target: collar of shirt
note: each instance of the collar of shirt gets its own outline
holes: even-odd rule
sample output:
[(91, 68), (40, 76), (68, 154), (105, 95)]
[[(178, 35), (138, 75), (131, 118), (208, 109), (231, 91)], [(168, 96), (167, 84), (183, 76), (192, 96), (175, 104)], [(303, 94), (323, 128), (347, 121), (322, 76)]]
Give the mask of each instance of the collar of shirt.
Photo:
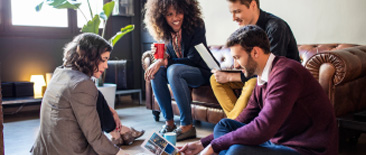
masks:
[(267, 82), (268, 82), (270, 72), (271, 72), (273, 60), (274, 60), (275, 56), (271, 53), (262, 72), (262, 75), (260, 76), (258, 76), (257, 85), (261, 86), (262, 85), (266, 83)]

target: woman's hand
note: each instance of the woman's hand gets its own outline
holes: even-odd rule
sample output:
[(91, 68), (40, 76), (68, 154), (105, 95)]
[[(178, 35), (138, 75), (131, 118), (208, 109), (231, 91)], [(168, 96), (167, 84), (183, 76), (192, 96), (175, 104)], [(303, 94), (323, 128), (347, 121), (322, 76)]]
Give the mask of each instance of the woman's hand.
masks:
[(164, 65), (166, 67), (168, 63), (167, 60), (168, 59), (160, 59), (156, 61), (156, 62), (149, 66), (145, 72), (144, 77), (146, 81), (150, 81), (150, 80), (154, 79), (154, 76), (156, 73), (160, 68), (160, 67)]
[[(151, 44), (151, 50), (150, 50), (152, 55), (155, 55), (156, 51), (157, 48), (153, 45), (156, 43), (152, 43), (154, 44)], [(166, 52), (164, 52), (164, 59), (167, 59), (169, 56)], [(166, 50), (166, 46), (164, 46), (164, 51), (167, 51)]]
[(151, 50), (150, 50), (152, 55), (154, 55), (156, 52), (156, 48), (154, 44), (156, 44), (154, 43), (152, 44), (151, 45)]

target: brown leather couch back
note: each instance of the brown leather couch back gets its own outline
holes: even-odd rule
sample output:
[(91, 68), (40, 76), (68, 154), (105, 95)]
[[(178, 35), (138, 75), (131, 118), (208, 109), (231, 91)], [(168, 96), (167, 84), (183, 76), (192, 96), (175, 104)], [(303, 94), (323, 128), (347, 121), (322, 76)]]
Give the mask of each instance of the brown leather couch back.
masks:
[(301, 62), (304, 67), (305, 65), (305, 64), (309, 59), (312, 56), (316, 54), (324, 52), (337, 50), (352, 47), (357, 46), (359, 45), (353, 44), (309, 44), (305, 45), (298, 45), (298, 48)]

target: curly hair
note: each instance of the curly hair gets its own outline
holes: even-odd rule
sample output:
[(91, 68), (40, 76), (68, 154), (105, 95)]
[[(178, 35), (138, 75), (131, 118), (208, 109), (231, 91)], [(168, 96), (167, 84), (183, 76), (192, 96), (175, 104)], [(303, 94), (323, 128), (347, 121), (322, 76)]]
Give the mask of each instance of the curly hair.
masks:
[(153, 36), (155, 40), (160, 41), (158, 40), (169, 41), (171, 38), (171, 33), (173, 30), (168, 24), (165, 18), (166, 13), (170, 6), (173, 6), (175, 10), (180, 10), (184, 13), (184, 17), (182, 27), (189, 34), (193, 33), (195, 27), (203, 27), (204, 23), (201, 15), (201, 11), (197, 0), (148, 0), (144, 7), (145, 16), (144, 21), (149, 32)]
[(70, 67), (71, 67), (91, 77), (93, 73), (98, 71), (98, 64), (102, 61), (101, 54), (105, 52), (111, 52), (112, 50), (112, 46), (110, 43), (100, 36), (92, 33), (84, 33), (77, 36), (69, 43), (65, 45), (64, 49), (63, 66)]

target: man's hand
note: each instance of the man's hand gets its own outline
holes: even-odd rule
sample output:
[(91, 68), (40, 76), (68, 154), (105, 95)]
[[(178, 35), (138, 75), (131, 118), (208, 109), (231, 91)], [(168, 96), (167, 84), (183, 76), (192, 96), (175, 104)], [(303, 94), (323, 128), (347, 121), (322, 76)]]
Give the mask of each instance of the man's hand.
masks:
[(195, 155), (197, 154), (204, 149), (204, 148), (201, 142), (199, 141), (195, 141), (197, 142), (191, 142), (186, 144), (181, 148), (180, 148), (179, 152), (181, 152), (185, 154), (186, 155)]
[(222, 84), (225, 83), (230, 82), (228, 78), (228, 74), (230, 73), (222, 72), (214, 69), (212, 70), (211, 71), (215, 77), (216, 81), (217, 82)]
[(201, 155), (217, 155), (217, 153), (215, 153), (211, 145), (211, 144), (207, 146), (200, 154)]

